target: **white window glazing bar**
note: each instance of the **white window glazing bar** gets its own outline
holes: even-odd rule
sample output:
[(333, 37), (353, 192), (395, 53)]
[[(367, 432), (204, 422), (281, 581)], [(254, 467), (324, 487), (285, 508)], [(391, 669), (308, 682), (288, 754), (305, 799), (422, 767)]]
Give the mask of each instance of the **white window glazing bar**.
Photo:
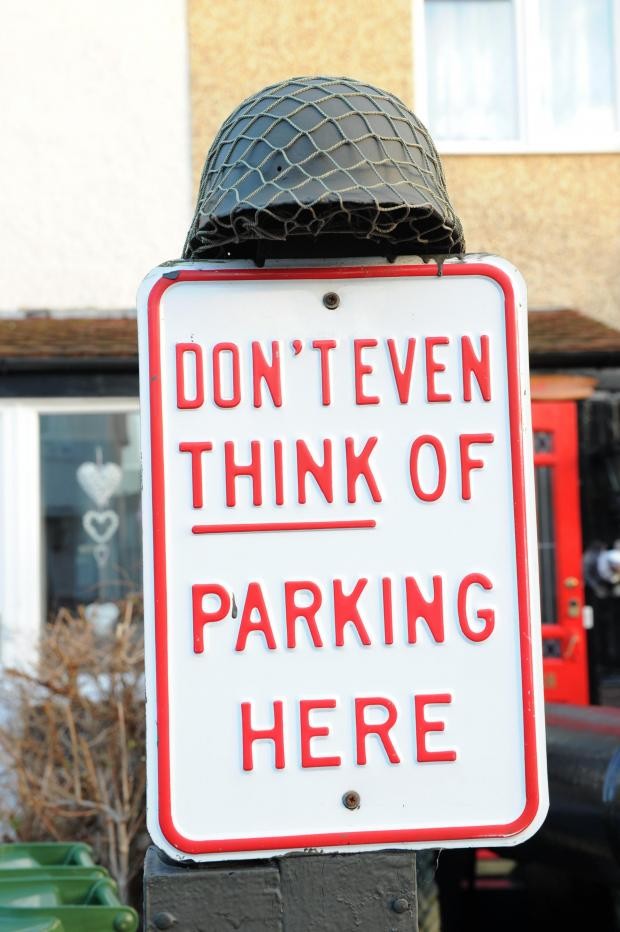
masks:
[(613, 64), (615, 80), (615, 115), (616, 119), (615, 128), (618, 135), (620, 138), (620, 0), (614, 0), (612, 7), (612, 48)]
[(2, 664), (6, 667), (25, 667), (35, 662), (42, 619), (42, 575), (39, 422), (36, 410), (29, 406), (13, 405), (1, 408), (2, 438), (0, 477), (1, 525), (3, 559), (2, 576), (0, 647)]
[(516, 141), (526, 147), (530, 147), (530, 140), (536, 135), (532, 123), (534, 116), (532, 111), (531, 102), (535, 94), (535, 84), (538, 71), (538, 54), (537, 43), (533, 38), (538, 20), (537, 2), (533, 3), (529, 0), (513, 0), (517, 70), (519, 139)]
[(412, 18), (413, 40), (413, 109), (417, 116), (426, 124), (428, 120), (428, 102), (427, 69), (424, 0), (413, 0)]

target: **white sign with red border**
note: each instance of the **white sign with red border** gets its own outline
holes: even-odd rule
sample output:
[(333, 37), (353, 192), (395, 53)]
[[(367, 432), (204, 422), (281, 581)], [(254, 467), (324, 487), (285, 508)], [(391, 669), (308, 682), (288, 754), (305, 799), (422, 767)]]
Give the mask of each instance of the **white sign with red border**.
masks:
[(139, 296), (148, 726), (148, 825), (155, 843), (173, 857), (201, 860), (266, 856), (287, 851), (514, 844), (535, 832), (547, 809), (525, 287), (515, 268), (501, 258), (470, 257), (442, 266), (414, 262), (256, 267), (235, 263), (173, 265), (156, 269), (144, 280)]

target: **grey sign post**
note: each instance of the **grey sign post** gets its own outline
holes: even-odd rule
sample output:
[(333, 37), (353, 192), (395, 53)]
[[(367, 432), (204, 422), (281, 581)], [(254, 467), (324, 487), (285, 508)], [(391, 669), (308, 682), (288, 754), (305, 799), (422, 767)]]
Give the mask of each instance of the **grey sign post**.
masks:
[[(144, 903), (147, 930), (181, 929), (185, 932), (229, 932), (317, 932), (355, 930), (362, 932), (413, 932), (417, 931), (416, 856), (413, 852), (391, 851), (342, 855), (296, 855), (257, 862), (224, 862), (207, 866), (184, 867), (167, 860), (155, 847), (150, 847), (146, 857)], [(436, 894), (431, 909), (437, 917)]]

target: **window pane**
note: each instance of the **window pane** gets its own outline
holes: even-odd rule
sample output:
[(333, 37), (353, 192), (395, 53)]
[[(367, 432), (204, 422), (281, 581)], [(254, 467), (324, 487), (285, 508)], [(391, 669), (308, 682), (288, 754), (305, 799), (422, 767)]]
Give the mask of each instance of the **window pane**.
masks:
[(543, 623), (557, 623), (557, 583), (555, 531), (553, 507), (553, 468), (546, 466), (535, 466), (535, 482), (537, 513), (539, 562), (541, 597), (541, 615)]
[(612, 0), (540, 0), (540, 71), (536, 98), (539, 102), (541, 126), (569, 134), (579, 133), (581, 138), (584, 134), (609, 135), (615, 131), (614, 67), (612, 46), (613, 28)]
[(47, 582), (47, 611), (52, 616), (60, 608), (92, 603), (114, 601), (138, 589), (141, 583), (139, 419), (137, 414), (59, 414), (40, 416), (42, 495), (44, 547)]
[(554, 449), (554, 438), (551, 432), (536, 431), (534, 434), (534, 453), (537, 454), (553, 453)]
[(438, 140), (513, 139), (518, 136), (514, 19), (511, 0), (426, 0), (425, 7), (429, 129)]
[(543, 639), (543, 649), (542, 653), (544, 658), (549, 658), (562, 659), (562, 644), (560, 639), (555, 638)]

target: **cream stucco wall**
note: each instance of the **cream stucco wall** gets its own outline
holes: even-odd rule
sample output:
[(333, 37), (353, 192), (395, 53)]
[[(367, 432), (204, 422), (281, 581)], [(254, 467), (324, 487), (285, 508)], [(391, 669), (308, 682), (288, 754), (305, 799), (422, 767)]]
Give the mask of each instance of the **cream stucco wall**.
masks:
[(572, 308), (620, 327), (620, 154), (596, 155), (452, 156), (443, 158), (450, 195), (464, 226), (468, 251), (487, 251), (504, 255), (516, 264), (526, 279), (530, 306)]
[(207, 151), (220, 124), (241, 101), (268, 84), (290, 77), (317, 74), (357, 77), (386, 88), (404, 99), (411, 98), (411, 0), (255, 0), (188, 0), (191, 74), (194, 180), (197, 184)]
[(163, 259), (179, 257), (191, 214), (191, 178), (186, 7), (185, 0), (52, 0), (3, 0), (0, 36), (0, 112), (2, 116), (0, 155), (0, 309), (120, 309), (134, 306), (136, 289), (145, 272)]

